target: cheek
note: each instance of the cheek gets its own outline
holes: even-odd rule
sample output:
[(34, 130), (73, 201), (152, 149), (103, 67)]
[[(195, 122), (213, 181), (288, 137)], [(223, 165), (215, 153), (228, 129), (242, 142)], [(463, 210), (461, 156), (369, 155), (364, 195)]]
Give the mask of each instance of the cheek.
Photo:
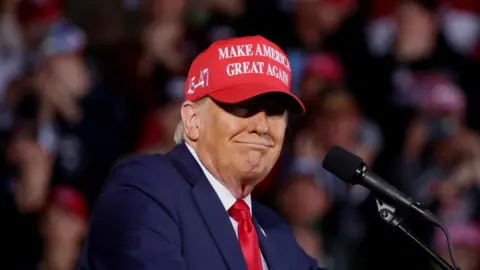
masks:
[(233, 117), (224, 117), (220, 118), (216, 117), (211, 119), (211, 121), (208, 121), (206, 125), (201, 127), (200, 132), (202, 132), (204, 137), (208, 142), (210, 149), (215, 149), (218, 156), (222, 156), (222, 159), (228, 159), (230, 155), (231, 157), (236, 151), (232, 149), (232, 145), (230, 142), (237, 134), (241, 133), (245, 126)]
[(242, 122), (232, 118), (233, 119), (226, 120), (219, 122), (219, 123), (214, 130), (215, 134), (216, 132), (215, 138), (213, 142), (215, 144), (223, 144), (227, 143), (233, 139), (237, 135), (242, 133), (246, 128), (246, 124), (242, 123)]
[(282, 149), (285, 136), (286, 127), (286, 123), (284, 119), (281, 119), (281, 120), (275, 123), (270, 126), (270, 135), (273, 140), (275, 144), (275, 147), (271, 150), (269, 154), (273, 161), (276, 161), (278, 158)]
[(270, 135), (275, 143), (275, 144), (281, 148), (284, 141), (285, 134), (286, 130), (286, 121), (283, 117), (282, 119), (275, 119), (274, 121), (270, 121), (269, 126)]

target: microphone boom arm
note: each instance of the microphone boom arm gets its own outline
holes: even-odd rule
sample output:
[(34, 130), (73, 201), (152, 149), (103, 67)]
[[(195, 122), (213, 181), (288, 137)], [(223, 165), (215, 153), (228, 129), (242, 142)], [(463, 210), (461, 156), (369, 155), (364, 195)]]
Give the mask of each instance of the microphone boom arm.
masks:
[[(453, 250), (449, 233), (445, 226), (427, 209), (424, 209), (410, 197), (402, 193), (402, 192), (386, 182), (377, 175), (369, 170), (361, 158), (350, 152), (338, 146), (334, 146), (329, 150), (321, 165), (328, 171), (336, 176), (343, 181), (354, 185), (358, 184), (363, 186), (375, 193), (380, 194), (394, 200), (394, 202), (413, 210), (428, 220), (441, 229), (445, 234), (452, 263), (455, 270), (459, 270)], [(385, 203), (380, 200), (379, 209), (380, 217), (389, 224), (391, 224), (394, 228), (398, 228), (428, 252), (431, 257), (445, 269), (451, 269), (448, 264), (422, 244), (421, 242), (402, 226), (401, 219), (396, 218), (394, 214), (395, 210), (392, 206), (384, 207)]]
[(401, 231), (425, 251), (426, 251), (428, 255), (432, 258), (434, 262), (444, 270), (455, 270), (457, 269), (446, 262), (446, 261), (433, 251), (425, 245), (404, 226), (402, 224), (403, 219), (398, 217), (395, 215), (396, 209), (392, 206), (386, 203), (379, 199), (375, 198), (376, 203), (378, 212), (381, 219), (385, 221), (388, 224), (392, 226), (394, 231), (398, 229)]

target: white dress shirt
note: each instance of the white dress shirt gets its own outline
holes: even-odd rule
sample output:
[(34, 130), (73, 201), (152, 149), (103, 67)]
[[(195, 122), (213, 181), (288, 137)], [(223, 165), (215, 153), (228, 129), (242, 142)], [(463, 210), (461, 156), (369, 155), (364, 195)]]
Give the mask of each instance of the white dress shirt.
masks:
[[(194, 149), (187, 143), (185, 143), (187, 147), (195, 159), (198, 163), (205, 175), (219, 197), (224, 207), (226, 212), (233, 206), (237, 199), (231, 194), (229, 190), (214, 177), (203, 165), (199, 159)], [(238, 239), (238, 222), (231, 217), (230, 218), (231, 223)], [(249, 195), (243, 199), (249, 207), (252, 216), (252, 209), (251, 196)], [(263, 269), (268, 270), (268, 268), (265, 260), (263, 254), (261, 254)], [(257, 232), (257, 234), (261, 233), (265, 234), (262, 229), (262, 232)]]

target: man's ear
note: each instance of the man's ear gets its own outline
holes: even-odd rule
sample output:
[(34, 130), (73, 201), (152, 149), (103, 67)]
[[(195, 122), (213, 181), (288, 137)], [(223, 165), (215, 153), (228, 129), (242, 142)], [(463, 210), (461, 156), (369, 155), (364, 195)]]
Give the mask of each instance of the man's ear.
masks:
[(194, 103), (190, 101), (186, 101), (182, 104), (181, 109), (181, 117), (183, 122), (185, 135), (189, 140), (193, 141), (197, 141), (199, 136), (199, 129), (200, 123), (199, 114), (199, 110), (198, 106)]

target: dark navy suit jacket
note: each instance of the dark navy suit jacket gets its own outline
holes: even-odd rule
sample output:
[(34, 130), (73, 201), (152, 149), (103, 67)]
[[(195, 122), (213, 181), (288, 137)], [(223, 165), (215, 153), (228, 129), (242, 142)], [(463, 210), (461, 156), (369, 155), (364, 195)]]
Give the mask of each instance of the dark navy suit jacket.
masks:
[[(223, 205), (198, 164), (185, 145), (179, 145), (166, 155), (143, 155), (132, 158), (118, 165), (109, 176), (95, 206), (88, 235), (79, 262), (79, 269), (90, 270), (178, 270), (182, 269), (195, 270), (247, 270), (237, 237)], [(253, 201), (252, 210), (262, 251), (270, 270), (306, 270), (317, 269), (317, 263), (300, 248), (289, 228), (273, 210)], [(264, 235), (258, 226), (264, 230)]]

